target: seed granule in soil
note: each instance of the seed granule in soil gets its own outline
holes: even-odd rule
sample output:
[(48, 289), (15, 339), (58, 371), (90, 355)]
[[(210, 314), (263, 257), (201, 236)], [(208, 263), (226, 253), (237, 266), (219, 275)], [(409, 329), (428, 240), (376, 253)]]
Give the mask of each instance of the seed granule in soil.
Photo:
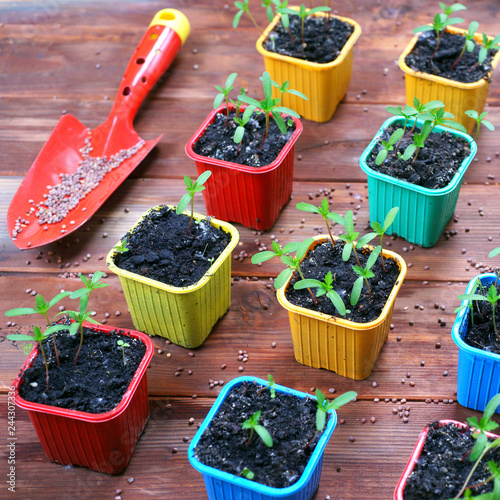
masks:
[(175, 287), (185, 287), (197, 283), (206, 273), (216, 259), (220, 256), (231, 240), (231, 234), (211, 225), (208, 218), (193, 222), (186, 234), (190, 219), (189, 215), (179, 214), (165, 205), (147, 214), (139, 225), (124, 236), (128, 250), (115, 255), (114, 262), (120, 268), (145, 277), (150, 278)]
[[(316, 401), (310, 398), (303, 399), (277, 391), (275, 398), (271, 398), (270, 390), (253, 382), (244, 382), (231, 390), (211, 422), (204, 432), (194, 452), (196, 457), (201, 463), (237, 476), (246, 468), (255, 474), (254, 481), (275, 488), (284, 488), (292, 485), (300, 478), (306, 466), (320, 436), (316, 436)], [(271, 448), (267, 447), (255, 432), (251, 442), (247, 445), (250, 434), (250, 429), (242, 429), (242, 423), (254, 414), (257, 410), (261, 410), (261, 418), (259, 424), (264, 426), (272, 436), (273, 444)]]
[[(239, 149), (233, 138), (238, 125), (234, 120), (235, 112), (231, 110), (226, 124), (226, 114), (225, 113), (217, 113), (214, 122), (207, 127), (204, 133), (193, 146), (195, 153), (207, 157), (234, 163), (258, 168), (271, 164), (292, 136), (295, 129), (294, 122), (288, 129), (284, 136), (272, 117), (271, 117), (268, 137), (262, 142), (265, 131), (265, 115), (256, 111), (245, 126), (245, 132)], [(288, 117), (284, 117), (285, 123), (289, 121)]]
[(465, 43), (464, 35), (446, 32), (442, 33), (439, 49), (432, 59), (430, 59), (436, 48), (437, 38), (434, 31), (428, 31), (420, 34), (418, 40), (410, 54), (406, 55), (405, 62), (413, 70), (445, 78), (463, 83), (472, 83), (484, 79), (488, 79), (492, 70), (492, 60), (497, 51), (490, 49), (484, 62), (478, 65), (478, 57), (481, 45), (474, 41), (475, 47), (473, 52), (466, 51), (460, 60), (452, 70), (452, 66), (459, 56)]
[[(437, 421), (430, 425), (429, 433), (420, 456), (413, 471), (408, 478), (403, 495), (404, 500), (440, 500), (455, 497), (459, 492), (473, 466), (473, 462), (468, 459), (467, 453), (471, 451), (476, 441), (471, 436), (471, 429), (460, 428), (451, 423), (440, 426)], [(491, 476), (487, 463), (490, 460), (500, 461), (500, 449), (496, 448), (488, 453), (479, 464), (469, 484), (477, 484)], [(493, 490), (493, 481), (472, 490), (473, 495), (479, 495)]]
[[(492, 314), (492, 308), (491, 304), (485, 301), (474, 301), (473, 314), (473, 325), (470, 319), (470, 312), (467, 311), (469, 317), (467, 331), (464, 337), (464, 342), (473, 347), (489, 352), (500, 354), (500, 343), (497, 338), (493, 325)], [(487, 296), (490, 284), (482, 289), (476, 290), (474, 293), (481, 295)], [(496, 316), (495, 314), (496, 325), (500, 325), (500, 318), (498, 304), (495, 308)], [(500, 283), (497, 287), (497, 293), (500, 294)]]
[[(407, 131), (398, 148), (388, 153), (387, 157), (381, 165), (376, 165), (375, 160), (378, 153), (382, 148), (382, 140), (388, 141), (389, 138), (396, 129), (402, 128), (402, 124), (396, 123), (384, 130), (377, 138), (377, 143), (367, 159), (367, 165), (373, 170), (410, 183), (430, 189), (439, 189), (448, 186), (465, 159), (471, 154), (470, 147), (467, 141), (448, 132), (440, 133), (432, 132), (425, 142), (424, 147), (419, 150), (417, 160), (413, 163), (414, 155), (407, 161), (397, 157), (397, 152), (403, 154), (405, 150), (413, 141), (413, 133), (407, 138)], [(410, 131), (412, 125), (408, 125), (407, 130)], [(417, 128), (415, 132), (419, 133), (421, 129)]]
[[(105, 413), (115, 408), (121, 401), (146, 351), (146, 347), (141, 340), (122, 335), (119, 329), (104, 333), (92, 328), (84, 328), (84, 337), (82, 347), (75, 367), (74, 359), (79, 347), (80, 335), (71, 336), (68, 331), (55, 332), (60, 364), (57, 365), (51, 335), (42, 342), (49, 367), (49, 391), (46, 390), (46, 373), (43, 357), (40, 352), (31, 367), (26, 370), (23, 375), (24, 382), (20, 386), (19, 392), (22, 398), (28, 401), (63, 408), (82, 411), (93, 414)], [(127, 343), (129, 347), (124, 347), (126, 364), (124, 365), (122, 348), (116, 344), (119, 339)]]
[[(384, 273), (379, 256), (372, 270), (376, 275), (368, 281), (373, 295), (371, 298), (364, 283), (361, 296), (356, 306), (350, 306), (350, 298), (354, 283), (358, 276), (353, 272), (352, 265), (358, 265), (352, 252), (348, 262), (342, 261), (343, 242), (338, 239), (333, 247), (329, 238), (326, 242), (317, 245), (313, 250), (308, 252), (300, 267), (305, 279), (316, 279), (322, 281), (330, 270), (334, 279), (332, 286), (343, 301), (347, 309), (352, 310), (343, 318), (359, 323), (369, 322), (379, 317), (398, 278), (400, 271), (398, 264), (390, 259), (384, 259), (385, 271)], [(336, 317), (340, 317), (332, 303), (325, 295), (316, 298), (317, 304), (316, 306), (308, 290), (296, 290), (292, 287), (297, 280), (294, 275), (291, 280), (285, 295), (288, 300), (295, 305)], [(363, 269), (371, 252), (363, 250), (358, 250), (358, 256)], [(316, 295), (317, 288), (311, 291)]]
[(304, 29), (304, 44), (301, 37), (301, 21), (298, 16), (289, 16), (290, 22), (290, 29), (293, 39), (280, 21), (270, 33), (263, 45), (267, 51), (316, 63), (324, 64), (335, 61), (346, 43), (354, 31), (354, 26), (333, 16), (328, 17), (312, 15), (306, 18)]

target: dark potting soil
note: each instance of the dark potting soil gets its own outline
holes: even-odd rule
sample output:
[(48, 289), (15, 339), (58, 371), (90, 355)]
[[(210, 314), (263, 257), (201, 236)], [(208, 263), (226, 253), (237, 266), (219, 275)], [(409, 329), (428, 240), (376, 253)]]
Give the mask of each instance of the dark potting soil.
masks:
[(481, 45), (474, 41), (475, 47), (473, 52), (466, 51), (458, 63), (451, 69), (461, 52), (465, 42), (464, 36), (460, 34), (453, 34), (446, 32), (442, 33), (439, 49), (431, 60), (431, 57), (435, 50), (437, 41), (436, 33), (432, 31), (420, 33), (418, 40), (410, 54), (405, 59), (406, 64), (413, 70), (445, 78), (463, 83), (470, 83), (489, 78), (492, 67), (492, 60), (497, 50), (490, 49), (484, 63), (478, 64), (478, 57)]
[[(494, 330), (492, 318), (492, 308), (491, 304), (485, 301), (474, 301), (473, 314), (473, 325), (470, 319), (470, 313), (468, 312), (469, 316), (467, 333), (464, 338), (464, 342), (473, 347), (489, 352), (500, 354), (500, 344)], [(498, 304), (495, 308), (496, 313), (495, 317), (497, 328), (500, 328), (500, 318)], [(488, 290), (491, 285), (487, 285), (483, 290), (479, 289), (475, 293), (486, 296), (488, 295)], [(496, 288), (500, 295), (500, 282)]]
[[(471, 451), (476, 441), (471, 436), (472, 430), (458, 427), (451, 423), (438, 427), (438, 422), (434, 422), (431, 426), (421, 454), (414, 469), (408, 478), (403, 495), (404, 500), (440, 500), (454, 497), (458, 494), (468, 475), (473, 465), (466, 454)], [(500, 461), (500, 450), (496, 448), (488, 453), (479, 464), (469, 484), (477, 484), (491, 476), (487, 463), (491, 460)], [(487, 484), (471, 490), (474, 496), (493, 491), (493, 481)]]
[[(438, 189), (448, 186), (464, 160), (471, 154), (469, 143), (460, 137), (455, 136), (448, 132), (442, 133), (432, 132), (419, 152), (416, 161), (412, 164), (414, 155), (407, 161), (400, 159), (396, 156), (396, 150), (390, 151), (383, 163), (378, 166), (375, 162), (378, 152), (382, 149), (381, 140), (387, 141), (394, 131), (398, 128), (402, 128), (402, 124), (396, 123), (386, 129), (377, 138), (377, 143), (367, 159), (368, 166), (373, 170), (410, 183), (430, 189)], [(397, 150), (403, 154), (407, 146), (413, 142), (413, 133), (406, 139), (407, 132)], [(419, 126), (415, 132), (420, 132)], [(410, 124), (407, 130), (412, 129)]]
[[(347, 263), (342, 260), (343, 241), (337, 240), (333, 248), (330, 239), (316, 246), (313, 250), (308, 252), (301, 264), (301, 271), (306, 279), (316, 279), (322, 281), (329, 270), (334, 277), (333, 288), (339, 295), (347, 308), (352, 311), (343, 318), (359, 323), (366, 323), (374, 320), (379, 317), (393, 288), (397, 282), (400, 271), (398, 264), (394, 261), (389, 259), (384, 259), (385, 271), (384, 273), (379, 257), (371, 270), (376, 274), (369, 281), (372, 297), (368, 293), (365, 283), (357, 306), (350, 306), (350, 298), (354, 282), (358, 277), (352, 269), (352, 265), (358, 265), (352, 252)], [(316, 306), (308, 290), (296, 290), (292, 287), (297, 280), (294, 275), (286, 292), (286, 298), (295, 305), (336, 317), (340, 317), (332, 303), (325, 295), (316, 298), (317, 304)], [(370, 253), (362, 249), (358, 254), (360, 262), (364, 268)], [(312, 290), (315, 295), (316, 290)]]
[[(90, 328), (84, 328), (84, 337), (81, 350), (75, 367), (74, 359), (79, 347), (80, 335), (71, 336), (68, 331), (55, 332), (60, 365), (57, 365), (51, 335), (43, 341), (44, 350), (49, 366), (49, 390), (46, 389), (46, 372), (43, 357), (40, 352), (32, 366), (23, 373), (24, 382), (20, 385), (19, 394), (27, 401), (63, 408), (82, 411), (93, 414), (105, 413), (115, 408), (121, 401), (146, 351), (146, 347), (141, 340), (120, 334), (120, 329), (106, 333)], [(124, 347), (126, 364), (124, 365), (122, 348), (116, 344), (119, 339), (127, 343), (129, 347)]]
[[(288, 128), (287, 133), (283, 135), (273, 119), (270, 119), (269, 133), (263, 144), (262, 140), (265, 132), (265, 114), (256, 112), (245, 126), (245, 132), (239, 149), (233, 139), (235, 131), (238, 126), (234, 120), (235, 112), (230, 110), (228, 122), (226, 123), (226, 113), (217, 113), (214, 122), (207, 127), (204, 133), (192, 147), (197, 154), (207, 157), (253, 167), (262, 167), (272, 163), (289, 140), (295, 129), (295, 124)], [(284, 118), (287, 124), (288, 118)]]
[(197, 283), (206, 273), (216, 259), (220, 256), (231, 240), (231, 234), (211, 225), (208, 218), (193, 222), (186, 234), (190, 221), (189, 216), (183, 214), (177, 215), (175, 210), (163, 205), (157, 210), (150, 212), (141, 222), (138, 226), (124, 236), (128, 251), (116, 254), (114, 258), (115, 264), (120, 268), (148, 278), (153, 279), (172, 286), (185, 287)]
[[(201, 463), (237, 476), (246, 468), (255, 474), (253, 481), (275, 488), (284, 488), (292, 485), (300, 478), (321, 435), (316, 436), (316, 401), (310, 398), (303, 399), (277, 391), (275, 398), (271, 398), (270, 391), (254, 382), (245, 382), (231, 390), (211, 422), (204, 432), (194, 452), (196, 457)], [(267, 447), (255, 432), (251, 442), (247, 445), (250, 434), (250, 429), (242, 429), (242, 423), (260, 409), (261, 413), (259, 424), (264, 426), (272, 436), (273, 444), (272, 448)]]
[(322, 16), (310, 16), (306, 18), (304, 29), (304, 41), (301, 37), (301, 21), (298, 16), (289, 16), (290, 22), (290, 29), (293, 39), (280, 21), (270, 33), (263, 45), (267, 51), (320, 64), (332, 62), (339, 56), (341, 51), (354, 31), (354, 26), (331, 15), (328, 20)]

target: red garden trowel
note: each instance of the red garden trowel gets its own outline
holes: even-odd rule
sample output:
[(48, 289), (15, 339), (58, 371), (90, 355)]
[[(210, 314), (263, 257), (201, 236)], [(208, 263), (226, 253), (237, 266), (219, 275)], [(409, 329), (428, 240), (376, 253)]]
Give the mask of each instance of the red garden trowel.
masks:
[(7, 219), (9, 232), (16, 246), (21, 249), (39, 247), (65, 236), (85, 223), (146, 156), (162, 137), (149, 141), (143, 141), (133, 129), (133, 120), (141, 104), (149, 92), (171, 63), (189, 34), (190, 25), (183, 13), (173, 9), (163, 9), (156, 14), (128, 64), (111, 111), (105, 122), (92, 131), (71, 115), (63, 115), (17, 191), (9, 207)]

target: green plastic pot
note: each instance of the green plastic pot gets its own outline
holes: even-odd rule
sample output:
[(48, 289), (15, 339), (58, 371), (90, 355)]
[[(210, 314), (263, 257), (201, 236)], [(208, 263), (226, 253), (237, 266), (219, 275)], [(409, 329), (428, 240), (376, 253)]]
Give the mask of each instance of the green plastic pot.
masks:
[[(399, 214), (386, 233), (397, 235), (412, 243), (426, 247), (432, 247), (437, 241), (447, 223), (454, 213), (463, 177), (469, 165), (477, 152), (477, 146), (475, 142), (469, 135), (459, 131), (439, 126), (435, 127), (434, 132), (448, 132), (455, 136), (464, 138), (470, 145), (471, 153), (464, 161), (451, 181), (446, 187), (438, 189), (430, 189), (412, 184), (375, 171), (368, 166), (367, 160), (376, 145), (379, 135), (388, 127), (397, 122), (403, 123), (404, 119), (400, 117), (392, 117), (385, 121), (377, 134), (360, 157), (360, 166), (367, 175), (368, 185), (370, 221), (383, 224), (386, 214), (394, 207), (399, 207)], [(421, 126), (424, 122), (417, 119), (417, 124)]]

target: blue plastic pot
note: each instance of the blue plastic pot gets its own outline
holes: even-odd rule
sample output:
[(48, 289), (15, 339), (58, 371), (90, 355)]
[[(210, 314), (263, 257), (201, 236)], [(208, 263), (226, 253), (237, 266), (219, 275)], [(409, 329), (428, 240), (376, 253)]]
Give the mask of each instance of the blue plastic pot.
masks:
[[(466, 344), (463, 339), (466, 333), (470, 319), (470, 313), (468, 308), (463, 308), (457, 315), (452, 330), (452, 337), (459, 350), (457, 385), (457, 400), (463, 406), (482, 412), (491, 398), (500, 392), (500, 355), (482, 350)], [(493, 273), (478, 275), (469, 282), (465, 293), (473, 293), (477, 277), (484, 286), (488, 287), (497, 279)], [(467, 304), (471, 301), (463, 300), (462, 305)], [(500, 413), (500, 406), (496, 411)]]
[[(209, 426), (211, 421), (232, 388), (240, 385), (244, 382), (254, 381), (263, 386), (268, 386), (268, 381), (253, 377), (238, 377), (227, 384), (221, 392), (191, 443), (188, 450), (188, 455), (191, 465), (203, 475), (209, 500), (270, 500), (275, 499), (298, 500), (308, 500), (312, 498), (319, 485), (325, 447), (333, 432), (337, 422), (336, 412), (331, 410), (332, 417), (328, 421), (324, 432), (320, 438), (300, 479), (294, 485), (284, 488), (275, 488), (260, 484), (242, 477), (207, 466), (198, 461), (194, 451), (205, 429)], [(287, 393), (301, 398), (312, 397), (304, 393), (275, 384), (276, 391)]]
[[(360, 166), (367, 175), (368, 184), (370, 220), (383, 224), (386, 214), (394, 207), (399, 207), (399, 213), (387, 233), (401, 236), (409, 242), (426, 247), (432, 247), (437, 241), (447, 223), (454, 213), (463, 177), (477, 150), (477, 145), (469, 135), (449, 128), (436, 126), (434, 132), (447, 132), (463, 138), (470, 143), (471, 154), (465, 159), (448, 186), (438, 189), (430, 189), (415, 185), (372, 170), (368, 165), (366, 161), (377, 144), (377, 139), (385, 129), (394, 123), (404, 123), (404, 119), (400, 117), (393, 117), (385, 121), (377, 134), (360, 157)], [(423, 125), (423, 120), (416, 120), (419, 126)]]

